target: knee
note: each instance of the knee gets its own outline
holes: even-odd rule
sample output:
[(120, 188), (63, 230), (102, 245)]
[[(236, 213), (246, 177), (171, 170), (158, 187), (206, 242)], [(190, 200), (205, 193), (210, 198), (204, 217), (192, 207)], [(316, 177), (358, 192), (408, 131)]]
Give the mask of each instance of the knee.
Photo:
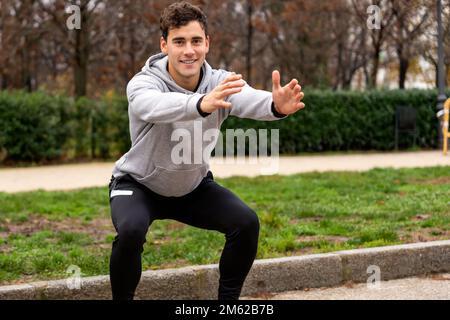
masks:
[(118, 232), (118, 241), (120, 245), (124, 247), (135, 248), (140, 248), (145, 242), (146, 235), (146, 231), (142, 227), (130, 224), (125, 224), (120, 226)]
[(256, 234), (256, 235), (259, 234), (259, 229), (260, 225), (259, 223), (259, 219), (255, 211), (250, 208), (246, 208), (239, 223), (239, 228), (240, 230)]

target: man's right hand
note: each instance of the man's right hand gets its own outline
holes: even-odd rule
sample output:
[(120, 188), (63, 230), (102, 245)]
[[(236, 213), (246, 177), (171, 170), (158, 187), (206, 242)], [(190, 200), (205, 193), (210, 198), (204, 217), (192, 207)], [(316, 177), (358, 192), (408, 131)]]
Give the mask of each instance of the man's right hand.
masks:
[(227, 109), (231, 107), (231, 103), (224, 100), (227, 97), (233, 94), (240, 92), (245, 84), (241, 74), (235, 74), (234, 72), (226, 78), (216, 87), (209, 93), (205, 95), (200, 105), (201, 110), (207, 113), (211, 113), (220, 108), (224, 108)]

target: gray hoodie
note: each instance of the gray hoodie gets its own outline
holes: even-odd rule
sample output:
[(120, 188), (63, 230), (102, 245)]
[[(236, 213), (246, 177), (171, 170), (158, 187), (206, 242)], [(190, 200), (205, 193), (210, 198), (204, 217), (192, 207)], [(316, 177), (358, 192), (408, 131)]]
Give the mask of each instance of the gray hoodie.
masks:
[(191, 147), (192, 152), (189, 156), (195, 160), (186, 162), (173, 161), (173, 150), (181, 142), (173, 137), (174, 132), (181, 132), (186, 139), (190, 138), (191, 146), (201, 146), (204, 150), (217, 142), (217, 136), (208, 140), (202, 138), (205, 131), (209, 129), (218, 130), (228, 115), (259, 120), (274, 120), (281, 119), (272, 113), (272, 92), (254, 89), (246, 84), (241, 92), (230, 96), (225, 100), (232, 103), (231, 109), (219, 109), (204, 117), (198, 111), (197, 104), (202, 97), (211, 91), (231, 73), (224, 70), (212, 69), (209, 64), (205, 61), (202, 67), (202, 78), (195, 92), (189, 91), (177, 85), (167, 70), (168, 57), (162, 52), (149, 58), (142, 70), (131, 79), (127, 86), (128, 110), (131, 140), (132, 144), (130, 150), (117, 161), (113, 170), (113, 176), (118, 177), (129, 173), (134, 179), (160, 195), (178, 197), (187, 194), (196, 188), (209, 170), (209, 159), (212, 147), (206, 157), (197, 157), (195, 148)]

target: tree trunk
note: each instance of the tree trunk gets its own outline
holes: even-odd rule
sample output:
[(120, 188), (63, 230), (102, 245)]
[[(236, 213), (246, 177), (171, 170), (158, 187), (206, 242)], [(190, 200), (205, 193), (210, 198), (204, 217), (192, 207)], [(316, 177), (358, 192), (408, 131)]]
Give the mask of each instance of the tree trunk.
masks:
[(396, 47), (396, 51), (399, 63), (399, 78), (398, 82), (399, 86), (399, 89), (405, 89), (405, 84), (407, 71), (409, 66), (409, 60), (405, 57), (403, 43), (399, 42)]
[(367, 65), (364, 65), (363, 69), (364, 73), (365, 83), (367, 88), (370, 88), (370, 76), (369, 71)]
[(379, 65), (380, 51), (381, 51), (379, 46), (377, 46), (372, 57), (372, 61), (373, 65), (370, 73), (369, 84), (368, 82), (369, 88), (370, 89), (375, 89), (377, 85), (377, 77)]
[(75, 97), (78, 98), (87, 95), (88, 66), (90, 50), (89, 27), (87, 1), (80, 7), (81, 21), (81, 29), (75, 29), (75, 42), (74, 71), (75, 93)]
[(74, 64), (75, 92), (75, 97), (78, 98), (86, 95), (87, 91), (87, 82), (88, 66), (89, 50), (88, 35), (88, 31), (83, 29), (76, 30), (76, 38)]
[(405, 84), (407, 72), (409, 65), (409, 60), (403, 57), (399, 57), (399, 89), (405, 89)]
[(351, 89), (351, 83), (353, 78), (356, 71), (356, 70), (354, 67), (353, 69), (347, 70), (344, 71), (344, 75), (345, 75), (342, 82), (342, 88), (343, 90), (347, 90)]
[(253, 7), (252, 0), (247, 0), (247, 16), (248, 20), (247, 31), (247, 44), (246, 61), (247, 81), (250, 85), (251, 83), (252, 55), (252, 44), (253, 30), (252, 19)]
[(449, 81), (448, 80), (450, 76), (450, 64), (446, 64), (444, 70), (445, 70), (444, 85), (446, 88), (449, 84)]
[(352, 80), (350, 77), (349, 79), (345, 79), (345, 80), (342, 84), (342, 90), (350, 90), (351, 88), (351, 80)]
[(8, 78), (7, 74), (2, 72), (2, 74), (0, 76), (0, 85), (1, 85), (0, 89), (2, 90), (6, 90), (8, 87)]
[(433, 63), (435, 70), (435, 87), (438, 88), (439, 86), (438, 71), (438, 67), (437, 63)]
[(336, 75), (335, 82), (333, 87), (333, 91), (338, 89), (340, 85), (343, 85), (345, 77), (345, 72), (342, 67), (342, 63), (343, 57), (342, 59), (343, 51), (343, 46), (341, 41), (339, 41), (337, 46), (338, 54), (337, 60)]

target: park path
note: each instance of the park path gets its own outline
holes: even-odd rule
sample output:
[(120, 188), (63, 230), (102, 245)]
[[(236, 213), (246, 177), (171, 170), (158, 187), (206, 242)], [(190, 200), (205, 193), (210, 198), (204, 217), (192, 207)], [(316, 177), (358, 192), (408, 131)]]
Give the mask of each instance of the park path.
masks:
[(445, 273), (443, 274), (435, 274), (427, 276), (398, 279), (387, 281), (382, 281), (377, 284), (368, 283), (354, 284), (350, 283), (344, 286), (329, 288), (314, 288), (303, 290), (272, 293), (256, 296), (248, 296), (240, 298), (243, 300), (450, 300), (450, 274)]
[[(444, 156), (441, 151), (419, 151), (415, 152), (375, 153), (363, 153), (328, 155), (281, 156), (277, 158), (258, 158), (252, 164), (249, 159), (243, 159), (228, 161), (220, 158), (211, 160), (211, 169), (215, 177), (224, 178), (237, 175), (244, 176), (255, 176), (263, 174), (272, 174), (277, 173), (283, 175), (316, 171), (320, 172), (329, 171), (363, 171), (375, 168), (389, 168), (444, 166), (450, 166), (450, 155)], [(11, 193), (41, 189), (48, 190), (66, 190), (91, 187), (106, 186), (109, 182), (114, 164), (113, 162), (96, 162), (91, 163), (19, 168), (0, 168), (0, 192), (6, 192)]]

